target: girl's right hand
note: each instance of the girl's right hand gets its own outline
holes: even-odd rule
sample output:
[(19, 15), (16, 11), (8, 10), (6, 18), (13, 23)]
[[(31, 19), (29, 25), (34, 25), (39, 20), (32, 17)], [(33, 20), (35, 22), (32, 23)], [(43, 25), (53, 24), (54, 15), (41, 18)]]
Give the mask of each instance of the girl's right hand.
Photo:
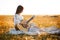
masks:
[(28, 24), (26, 24), (26, 21), (23, 21), (19, 24), (22, 24), (24, 28), (27, 28), (28, 26)]

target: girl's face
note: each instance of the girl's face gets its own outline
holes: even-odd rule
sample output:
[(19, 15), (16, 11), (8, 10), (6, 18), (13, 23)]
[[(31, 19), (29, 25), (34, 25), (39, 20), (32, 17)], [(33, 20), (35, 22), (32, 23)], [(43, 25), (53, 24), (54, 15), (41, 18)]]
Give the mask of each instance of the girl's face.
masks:
[(18, 14), (20, 15), (23, 11), (23, 10)]

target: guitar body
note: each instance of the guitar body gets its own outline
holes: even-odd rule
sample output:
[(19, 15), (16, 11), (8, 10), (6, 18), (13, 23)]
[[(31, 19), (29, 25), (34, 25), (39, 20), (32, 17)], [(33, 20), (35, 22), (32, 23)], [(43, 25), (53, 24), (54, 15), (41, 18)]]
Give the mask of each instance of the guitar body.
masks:
[(28, 28), (26, 28), (21, 25), (17, 25), (17, 26), (19, 29), (20, 30), (24, 31), (28, 31)]

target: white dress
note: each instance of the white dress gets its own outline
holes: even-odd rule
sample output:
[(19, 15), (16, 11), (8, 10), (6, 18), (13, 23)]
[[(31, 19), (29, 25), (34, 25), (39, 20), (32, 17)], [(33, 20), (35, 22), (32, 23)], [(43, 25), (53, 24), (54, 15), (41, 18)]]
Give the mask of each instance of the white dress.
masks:
[(14, 19), (14, 25), (18, 24), (24, 19), (22, 15), (15, 14)]
[[(29, 28), (27, 32), (25, 31), (21, 31), (23, 30), (19, 31), (20, 30), (17, 31), (14, 29), (16, 28), (10, 29), (9, 34), (24, 34), (33, 35), (37, 35), (40, 29), (36, 27), (35, 26), (34, 24), (30, 24), (31, 27)], [(18, 24), (23, 20), (23, 16), (21, 14), (20, 16), (17, 14), (15, 14), (14, 19), (14, 25)]]
[[(60, 29), (59, 29), (54, 26), (53, 26), (46, 28), (40, 28), (36, 27), (36, 25), (32, 23), (29, 25), (31, 26), (26, 33), (26, 31), (24, 31), (20, 30), (22, 31), (16, 31), (15, 28), (10, 30), (9, 33), (10, 34), (23, 34), (34, 35), (41, 34), (39, 33), (44, 32), (52, 34), (56, 33), (60, 33)], [(20, 17), (17, 13), (14, 17), (14, 25), (18, 24), (23, 20), (23, 16), (21, 15)]]

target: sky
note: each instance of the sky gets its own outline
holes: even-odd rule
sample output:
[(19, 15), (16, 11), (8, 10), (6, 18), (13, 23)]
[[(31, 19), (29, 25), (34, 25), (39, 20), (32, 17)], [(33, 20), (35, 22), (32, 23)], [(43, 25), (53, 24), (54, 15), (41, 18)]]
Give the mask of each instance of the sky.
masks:
[(22, 11), (22, 15), (60, 15), (60, 0), (0, 0), (0, 15), (15, 15), (16, 9), (18, 5), (22, 5), (24, 8), (23, 13)]

